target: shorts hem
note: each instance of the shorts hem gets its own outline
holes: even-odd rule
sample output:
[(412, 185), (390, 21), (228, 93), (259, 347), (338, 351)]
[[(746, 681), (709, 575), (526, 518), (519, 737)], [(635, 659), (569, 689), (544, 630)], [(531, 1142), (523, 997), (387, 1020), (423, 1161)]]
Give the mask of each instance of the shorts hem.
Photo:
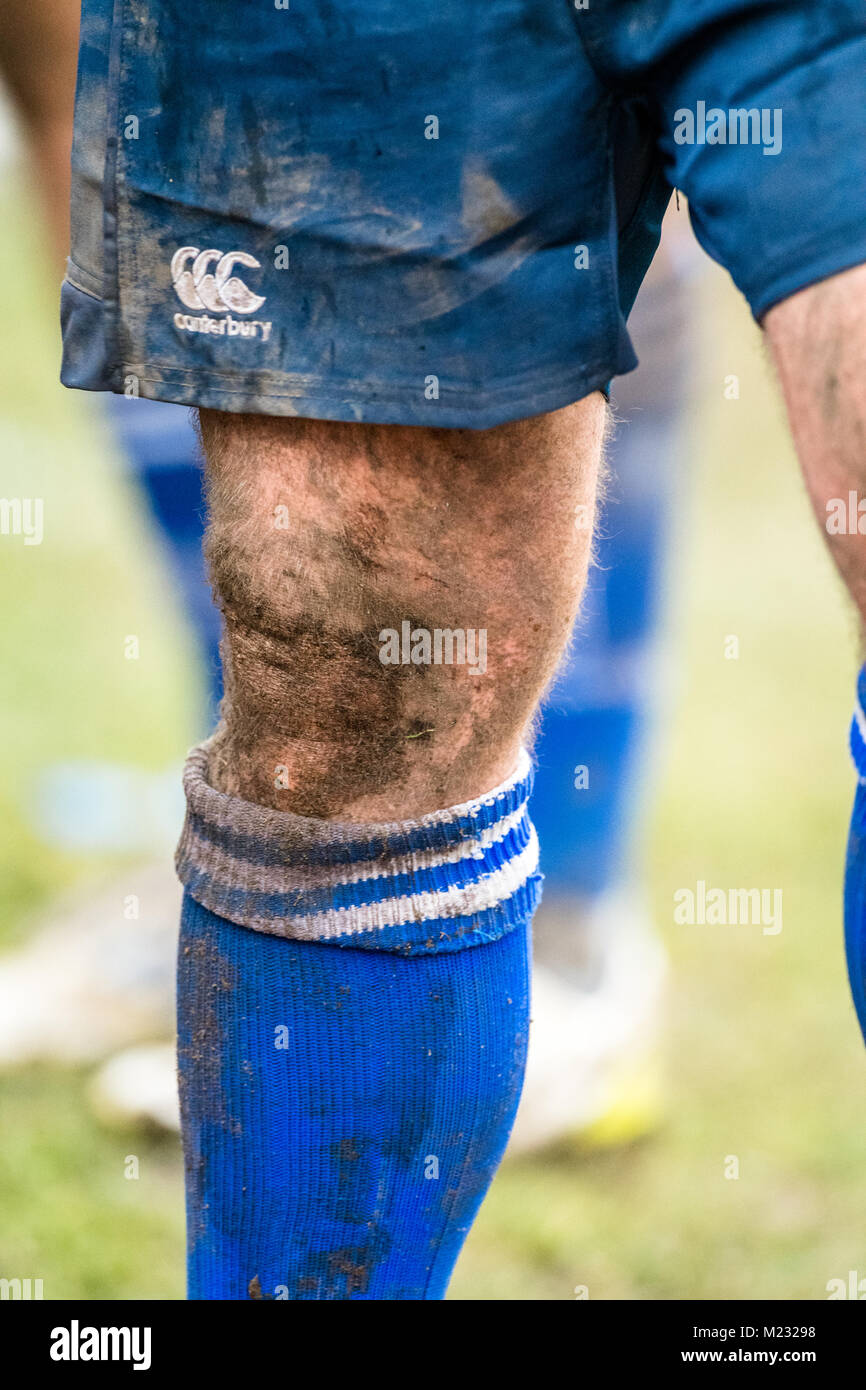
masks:
[(111, 363), (106, 329), (109, 316), (105, 302), (91, 297), (67, 279), (63, 288), (64, 340), (63, 384), (76, 389), (138, 395), (144, 398), (228, 412), (380, 424), (392, 424), (481, 430), (562, 408), (597, 391), (605, 392), (613, 376), (631, 368), (629, 364), (594, 359), (566, 369), (541, 369), (478, 386), (440, 382), (438, 399), (424, 399), (424, 388), (416, 382), (373, 387), (362, 381), (274, 373), (129, 362)]
[(743, 292), (749, 302), (754, 318), (758, 321), (776, 305), (802, 290), (866, 262), (866, 239), (862, 219), (840, 233), (827, 245), (825, 237), (813, 238), (802, 250), (802, 259), (792, 258), (789, 254), (783, 263), (779, 264), (769, 282), (765, 281), (759, 291), (748, 285), (743, 285)]
[(364, 389), (356, 384), (344, 391), (334, 390), (334, 383), (315, 378), (295, 387), (270, 387), (252, 392), (242, 387), (227, 386), (218, 373), (196, 372), (194, 381), (181, 381), (172, 373), (153, 374), (130, 365), (125, 372), (136, 376), (141, 384), (140, 394), (154, 399), (234, 413), (252, 413), (272, 416), (314, 418), (346, 422), (410, 425), (429, 427), (483, 429), (560, 409), (608, 386), (612, 373), (609, 365), (590, 372), (568, 373), (514, 387), (494, 384), (474, 392), (469, 388), (445, 388), (437, 401), (407, 404), (405, 392)]

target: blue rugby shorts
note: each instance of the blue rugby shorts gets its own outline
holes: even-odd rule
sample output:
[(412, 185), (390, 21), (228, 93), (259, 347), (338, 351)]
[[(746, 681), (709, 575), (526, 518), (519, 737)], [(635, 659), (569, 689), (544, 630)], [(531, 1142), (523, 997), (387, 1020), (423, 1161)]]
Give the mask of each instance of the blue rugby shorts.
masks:
[(795, 290), (866, 260), (866, 0), (84, 0), (73, 154), (73, 240), (62, 299), (64, 383), (231, 411), (370, 422), (480, 428), (567, 405), (636, 366), (626, 318), (657, 244), (660, 221), (674, 185), (684, 190), (700, 243), (732, 274), (757, 317)]

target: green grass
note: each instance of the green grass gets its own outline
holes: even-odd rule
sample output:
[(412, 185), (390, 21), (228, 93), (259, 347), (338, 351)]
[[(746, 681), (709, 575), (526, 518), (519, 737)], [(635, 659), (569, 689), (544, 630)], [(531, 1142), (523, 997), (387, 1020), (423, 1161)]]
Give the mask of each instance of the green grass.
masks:
[[(570, 1299), (576, 1285), (588, 1285), (590, 1298), (822, 1298), (828, 1279), (866, 1270), (864, 1207), (866, 1065), (845, 981), (840, 925), (841, 870), (852, 781), (844, 747), (855, 665), (853, 628), (806, 506), (771, 377), (744, 308), (717, 272), (700, 291), (710, 329), (695, 371), (696, 392), (673, 568), (676, 680), (655, 804), (649, 870), (653, 901), (676, 967), (670, 1004), (668, 1116), (658, 1136), (628, 1151), (579, 1160), (569, 1153), (504, 1165), (472, 1234), (450, 1290), (456, 1299)], [(106, 861), (62, 855), (35, 840), (26, 814), (40, 769), (60, 757), (120, 758), (156, 770), (179, 758), (191, 735), (195, 678), (184, 657), (183, 626), (150, 538), (98, 417), (98, 403), (57, 388), (53, 290), (32, 241), (30, 214), (14, 187), (0, 202), (0, 254), (17, 271), (0, 285), (0, 495), (45, 498), (45, 542), (38, 548), (0, 537), (0, 722), (3, 756), (0, 760), (0, 940), (11, 945), (57, 891), (103, 873)], [(157, 1298), (182, 1296), (181, 1177), (177, 1142), (109, 1133), (95, 1122), (85, 1104), (86, 1071), (39, 1069), (0, 1079), (0, 1273), (43, 1278), (46, 1297)], [(775, 937), (748, 927), (674, 926), (672, 893), (701, 879), (716, 885), (782, 887), (785, 929)], [(141, 660), (123, 660), (123, 638), (139, 635)], [(723, 399), (724, 378), (740, 377), (740, 400)], [(739, 1157), (739, 1180), (723, 1176), (728, 1154)], [(725, 660), (725, 641), (738, 636), (740, 658)], [(130, 1153), (140, 1162), (138, 1179), (123, 1176)]]

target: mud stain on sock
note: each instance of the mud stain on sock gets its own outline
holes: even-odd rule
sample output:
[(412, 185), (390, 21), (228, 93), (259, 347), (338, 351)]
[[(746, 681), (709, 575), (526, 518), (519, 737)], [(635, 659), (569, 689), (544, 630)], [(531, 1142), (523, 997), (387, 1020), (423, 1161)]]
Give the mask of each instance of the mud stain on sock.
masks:
[(197, 1213), (198, 1230), (191, 1232), (193, 1239), (205, 1233), (207, 1221), (207, 1149), (214, 1130), (219, 1129), (236, 1134), (241, 1132), (240, 1120), (230, 1114), (226, 1089), (223, 1083), (223, 1045), (226, 1032), (227, 1000), (236, 989), (235, 965), (221, 953), (209, 936), (182, 933), (179, 949), (178, 996), (185, 1001), (185, 1014), (179, 1019), (178, 1040), (178, 1084), (189, 1201), (187, 1210)]

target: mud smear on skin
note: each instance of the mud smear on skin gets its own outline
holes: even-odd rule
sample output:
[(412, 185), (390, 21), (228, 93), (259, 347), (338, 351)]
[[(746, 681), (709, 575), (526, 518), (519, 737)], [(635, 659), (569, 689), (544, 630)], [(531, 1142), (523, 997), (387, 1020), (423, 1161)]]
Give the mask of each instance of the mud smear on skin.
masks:
[[(247, 778), (245, 798), (305, 816), (333, 819), (361, 796), (398, 786), (417, 760), (419, 747), (452, 730), (465, 701), (432, 665), (385, 666), (380, 659), (379, 627), (366, 631), (341, 631), (323, 622), (303, 619), (292, 623), (277, 637), (228, 620), (227, 626), (230, 651), (226, 729), (219, 776), (232, 775), (232, 768), (244, 767)], [(281, 763), (297, 766), (297, 757), (280, 756), (280, 749), (296, 744), (309, 746), (289, 807), (285, 793), (275, 792), (272, 767)], [(412, 627), (431, 629), (442, 624), (425, 615), (408, 617)]]
[[(227, 626), (225, 727), (213, 748), (211, 775), (218, 789), (267, 807), (315, 818), (347, 818), (354, 807), (384, 793), (391, 803), (425, 771), (424, 798), (431, 810), (453, 804), (478, 790), (475, 769), (525, 734), (535, 696), (552, 673), (571, 617), (562, 607), (562, 575), (530, 563), (523, 590), (514, 594), (513, 544), (526, 532), (526, 557), (533, 562), (535, 522), (524, 514), (526, 491), (513, 480), (524, 475), (527, 449), (545, 446), (532, 431), (511, 429), (479, 453), (476, 433), (407, 437), (396, 504), (383, 502), (396, 465), (384, 429), (321, 431), (311, 421), (292, 433), (290, 452), (264, 491), (256, 485), (253, 463), (282, 440), (286, 432), (246, 421), (225, 423), (203, 412), (202, 431), (208, 456), (212, 515), (206, 550)], [(486, 628), (489, 665), (484, 675), (459, 667), (381, 664), (379, 633), (404, 621), (414, 630)], [(511, 214), (483, 176), (473, 183), (473, 227), (494, 235)], [(373, 497), (354, 496), (352, 484), (335, 480), (334, 459), (344, 442), (349, 454), (362, 454), (361, 495), (374, 475)], [(300, 486), (290, 531), (273, 531), (271, 505), (289, 495), (296, 470)], [(474, 551), (467, 513), (485, 535), (482, 565)], [(557, 489), (570, 497), (572, 465), (563, 461)], [(275, 767), (289, 768), (289, 786), (275, 784)], [(555, 629), (547, 618), (550, 607), (563, 614)]]
[[(265, 560), (256, 565), (231, 542), (212, 532), (208, 549), (226, 625), (226, 727), (214, 751), (212, 770), (220, 789), (270, 807), (310, 817), (335, 818), (364, 796), (397, 790), (417, 767), (421, 751), (435, 741), (440, 757), (443, 795), (454, 760), (472, 761), (480, 744), (497, 742), (497, 728), (485, 731), (489, 713), (481, 686), (464, 670), (426, 665), (382, 665), (379, 632), (405, 620), (415, 629), (463, 628), (465, 615), (478, 610), (478, 594), (472, 584), (461, 580), (459, 557), (437, 584), (436, 612), (407, 612), (404, 603), (376, 591), (380, 571), (389, 571), (382, 540), (388, 523), (379, 506), (366, 504), (350, 534), (306, 529), (302, 556), (279, 562), (283, 593), (264, 592), (259, 575), (271, 569)], [(294, 785), (290, 795), (274, 786), (274, 766), (292, 767)], [(331, 587), (320, 593), (316, 580), (325, 570)], [(424, 562), (430, 547), (428, 535), (418, 538)], [(434, 579), (443, 559), (429, 557)], [(499, 703), (508, 702), (508, 681), (499, 691)]]

